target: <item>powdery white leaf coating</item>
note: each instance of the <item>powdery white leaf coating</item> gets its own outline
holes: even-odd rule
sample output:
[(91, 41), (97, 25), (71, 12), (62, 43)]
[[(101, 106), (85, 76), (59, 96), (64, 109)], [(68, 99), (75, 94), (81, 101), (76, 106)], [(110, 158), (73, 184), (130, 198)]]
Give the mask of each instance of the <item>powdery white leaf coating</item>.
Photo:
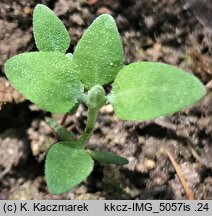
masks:
[(5, 71), (6, 75), (11, 82), (13, 86), (31, 101), (39, 106), (43, 109), (55, 113), (66, 113), (70, 111), (81, 98), (83, 93), (83, 85), (78, 78), (75, 66), (71, 60), (63, 54), (59, 52), (43, 52), (33, 52), (21, 54), (14, 57), (7, 61), (5, 65)]
[(83, 35), (78, 44), (73, 55), (73, 59), (75, 60), (79, 67), (81, 80), (85, 84), (85, 88), (89, 89), (93, 86), (98, 84), (103, 85), (113, 81), (118, 72), (123, 66), (123, 51), (120, 38), (116, 24), (113, 18), (109, 14), (104, 14), (95, 19), (94, 21)]
[(33, 15), (33, 31), (36, 45), (39, 51), (59, 51), (63, 53), (65, 53), (69, 47), (70, 43), (70, 38), (69, 34), (64, 25), (59, 18), (55, 15), (53, 11), (48, 8), (47, 6), (40, 4), (39, 4), (35, 7)]
[(45, 163), (45, 173), (48, 189), (49, 192), (55, 194), (60, 194), (68, 191), (75, 186), (84, 180), (90, 174), (93, 169), (93, 161), (88, 153), (83, 149), (72, 143), (68, 142), (61, 142), (52, 146), (49, 151)]
[(113, 84), (111, 96), (109, 94), (109, 101), (112, 103), (114, 110), (118, 117), (124, 120), (149, 120), (161, 116), (172, 114), (184, 108), (192, 105), (202, 98), (205, 94), (205, 89), (203, 85), (196, 77), (177, 68), (166, 64), (150, 62), (137, 62), (124, 67), (117, 76)]

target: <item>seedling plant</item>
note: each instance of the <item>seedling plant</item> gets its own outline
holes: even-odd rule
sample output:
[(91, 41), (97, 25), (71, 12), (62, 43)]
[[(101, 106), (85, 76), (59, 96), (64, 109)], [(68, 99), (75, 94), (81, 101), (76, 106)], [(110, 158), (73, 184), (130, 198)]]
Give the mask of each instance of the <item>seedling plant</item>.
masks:
[[(128, 121), (141, 121), (153, 119), (160, 116), (170, 115), (186, 107), (190, 107), (202, 98), (205, 94), (205, 89), (202, 83), (194, 76), (168, 64), (153, 62), (138, 62), (125, 65), (123, 61), (124, 57), (120, 36), (115, 22), (111, 15), (107, 14), (102, 15), (96, 18), (81, 38), (76, 47), (73, 54), (67, 53), (70, 43), (70, 39), (69, 34), (65, 27), (59, 19), (49, 8), (39, 3), (34, 10), (33, 17), (33, 30), (35, 41), (38, 51), (24, 53), (15, 56), (7, 61), (5, 65), (5, 71), (6, 75), (14, 87), (24, 95), (31, 101), (43, 109), (52, 113), (65, 114), (73, 114), (77, 109), (80, 103), (84, 103), (88, 109), (88, 118), (84, 132), (78, 140), (66, 129), (49, 118), (47, 122), (53, 129), (59, 138), (59, 142), (53, 145), (48, 151), (45, 163), (45, 174), (49, 192), (55, 194), (60, 194), (66, 192), (81, 182), (90, 174), (93, 169), (93, 160), (97, 160), (101, 162), (121, 165), (128, 163), (127, 159), (115, 155), (109, 152), (86, 149), (86, 144), (93, 133), (95, 126), (95, 122), (100, 108), (107, 104), (113, 105), (114, 112), (120, 119)], [(104, 86), (112, 82), (112, 91), (108, 94), (105, 93)]]

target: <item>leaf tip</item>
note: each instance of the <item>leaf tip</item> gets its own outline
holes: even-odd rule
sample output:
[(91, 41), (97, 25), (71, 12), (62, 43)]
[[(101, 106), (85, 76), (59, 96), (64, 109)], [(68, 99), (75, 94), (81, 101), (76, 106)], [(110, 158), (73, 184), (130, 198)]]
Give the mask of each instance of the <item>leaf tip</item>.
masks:
[(98, 19), (103, 18), (113, 20), (114, 20), (113, 16), (107, 13), (105, 13), (103, 14), (99, 16), (98, 17), (97, 19), (100, 18)]
[(62, 22), (57, 16), (50, 8), (45, 5), (41, 4), (37, 4), (33, 12), (33, 34), (35, 39), (35, 43), (39, 51), (59, 51), (63, 53), (65, 53), (69, 47), (70, 43), (71, 40), (68, 32), (65, 26)]
[(51, 11), (46, 5), (42, 4), (37, 4), (34, 9), (34, 12), (39, 10), (46, 9)]
[(103, 14), (97, 17), (94, 21), (97, 22), (101, 22), (106, 23), (107, 26), (109, 24), (107, 23), (112, 23), (117, 29), (116, 23), (112, 15), (111, 15), (107, 13)]

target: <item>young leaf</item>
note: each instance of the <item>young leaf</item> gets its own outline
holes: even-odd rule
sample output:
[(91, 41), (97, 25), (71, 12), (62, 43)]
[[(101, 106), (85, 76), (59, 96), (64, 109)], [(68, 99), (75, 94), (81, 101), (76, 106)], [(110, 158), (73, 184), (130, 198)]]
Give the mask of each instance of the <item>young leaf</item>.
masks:
[(89, 150), (86, 151), (91, 155), (91, 156), (93, 159), (103, 163), (109, 164), (113, 164), (122, 165), (127, 164), (129, 161), (126, 159), (122, 157), (116, 155), (110, 152), (106, 151)]
[(61, 53), (57, 52), (32, 52), (18, 55), (12, 58), (6, 62), (5, 67), (5, 72), (8, 78), (14, 86), (19, 91), (34, 103), (41, 107), (43, 109), (55, 113), (66, 113), (81, 99), (83, 91), (83, 85), (78, 79), (77, 73), (75, 67), (72, 60)]
[(68, 32), (63, 24), (59, 18), (55, 15), (53, 11), (48, 8), (47, 6), (40, 4), (39, 4), (35, 7), (33, 15), (33, 31), (36, 45), (39, 51), (59, 51), (63, 53), (65, 53), (69, 47), (70, 41), (69, 33)]
[(105, 91), (102, 86), (96, 85), (94, 86), (88, 91), (87, 100), (87, 106), (91, 109), (99, 109), (104, 105), (105, 105), (106, 102)]
[(49, 192), (55, 194), (60, 194), (68, 191), (75, 186), (85, 179), (91, 172), (93, 168), (93, 161), (88, 153), (82, 148), (72, 143), (68, 142), (61, 142), (52, 146), (49, 151), (45, 163), (45, 172), (48, 189)]
[(79, 67), (80, 73), (80, 77), (86, 88), (89, 89), (96, 84), (103, 85), (113, 81), (118, 72), (123, 66), (123, 51), (120, 38), (115, 21), (110, 15), (104, 14), (95, 19), (94, 21), (83, 35), (77, 46), (73, 55), (73, 59), (75, 60)]
[(114, 110), (118, 117), (124, 120), (146, 120), (153, 119), (157, 117), (171, 114), (194, 104), (203, 97), (205, 93), (205, 89), (203, 85), (196, 77), (177, 68), (166, 64), (149, 62), (137, 62), (139, 63), (134, 63), (127, 66), (122, 69), (117, 76), (113, 84), (112, 94), (108, 97), (113, 106)]

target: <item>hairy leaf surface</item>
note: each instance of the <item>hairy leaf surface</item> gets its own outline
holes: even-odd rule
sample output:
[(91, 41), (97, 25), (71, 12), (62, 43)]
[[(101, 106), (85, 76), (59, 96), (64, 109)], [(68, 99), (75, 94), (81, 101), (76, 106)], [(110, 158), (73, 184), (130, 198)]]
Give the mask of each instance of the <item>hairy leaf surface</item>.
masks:
[(153, 119), (157, 117), (171, 114), (194, 104), (203, 97), (205, 93), (205, 89), (203, 85), (196, 77), (177, 68), (166, 64), (150, 62), (139, 62), (128, 65), (121, 70), (114, 81), (111, 95), (108, 96), (114, 108), (114, 112), (118, 115), (118, 117), (124, 120), (146, 120)]
[(59, 51), (63, 53), (65, 53), (69, 47), (70, 42), (70, 38), (69, 34), (64, 25), (59, 18), (55, 15), (53, 11), (48, 8), (47, 6), (40, 4), (39, 4), (35, 7), (33, 15), (33, 31), (36, 45), (39, 51)]
[(13, 86), (31, 101), (39, 106), (43, 109), (55, 113), (64, 113), (69, 112), (82, 97), (83, 90), (83, 86), (81, 82), (78, 78), (75, 66), (71, 60), (63, 54), (58, 52), (31, 52), (18, 55), (12, 58), (6, 62), (5, 67), (5, 72), (8, 78), (11, 82)]
[(104, 14), (95, 19), (94, 21), (83, 35), (77, 46), (73, 55), (74, 60), (75, 60), (79, 67), (80, 73), (80, 77), (86, 88), (89, 89), (96, 84), (103, 85), (113, 81), (118, 72), (123, 66), (123, 51), (120, 38), (115, 21), (110, 15)]
[(45, 172), (48, 189), (50, 193), (56, 194), (60, 194), (68, 191), (75, 186), (81, 182), (86, 179), (86, 178), (91, 172), (93, 168), (93, 161), (88, 153), (84, 149), (77, 146), (72, 143), (68, 142), (61, 142), (52, 146), (48, 152), (45, 164)]

